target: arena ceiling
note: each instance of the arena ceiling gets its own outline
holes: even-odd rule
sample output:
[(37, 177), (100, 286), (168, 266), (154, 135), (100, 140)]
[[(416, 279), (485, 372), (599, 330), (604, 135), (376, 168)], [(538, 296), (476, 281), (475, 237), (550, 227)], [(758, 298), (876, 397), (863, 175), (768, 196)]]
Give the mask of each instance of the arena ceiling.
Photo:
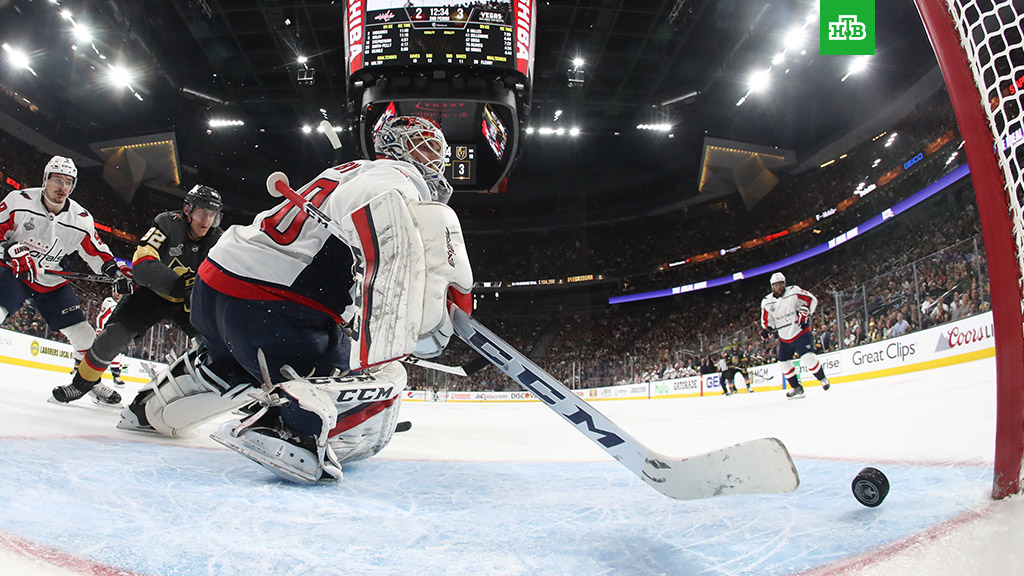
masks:
[[(803, 157), (880, 109), (936, 64), (912, 0), (895, 0), (877, 6), (876, 54), (865, 71), (842, 82), (851, 58), (818, 56), (816, 19), (806, 29), (804, 47), (787, 50), (785, 59), (771, 67), (769, 87), (739, 105), (753, 72), (766, 69), (815, 5), (808, 0), (539, 0), (531, 123), (553, 123), (555, 111), (562, 110), (558, 124), (581, 129), (579, 138), (529, 138), (505, 194), (473, 194), (455, 198), (452, 205), (483, 219), (556, 212), (581, 221), (598, 210), (642, 211), (695, 195), (704, 135), (790, 149)], [(236, 208), (250, 213), (271, 203), (261, 189), (267, 172), (277, 169), (308, 179), (335, 157), (322, 135), (301, 133), (300, 127), (327, 117), (337, 124), (347, 123), (342, 26), (344, 0), (163, 0), (155, 3), (132, 0), (0, 0), (0, 42), (21, 47), (30, 55), (34, 74), (0, 63), (0, 81), (9, 97), (14, 91), (39, 106), (36, 114), (6, 98), (2, 109), (75, 149), (89, 154), (88, 143), (174, 131), (185, 185), (199, 180), (219, 186)], [(131, 90), (112, 88), (99, 74), (110, 61), (120, 62), (134, 73)], [(89, 46), (74, 37), (62, 8), (93, 32)], [(570, 88), (567, 75), (574, 57), (584, 58), (584, 84)], [(297, 54), (307, 55), (314, 83), (300, 84)], [(210, 118), (241, 118), (245, 126), (210, 130)], [(638, 131), (637, 124), (670, 123), (670, 132)], [(351, 139), (343, 139), (347, 156), (356, 154)]]

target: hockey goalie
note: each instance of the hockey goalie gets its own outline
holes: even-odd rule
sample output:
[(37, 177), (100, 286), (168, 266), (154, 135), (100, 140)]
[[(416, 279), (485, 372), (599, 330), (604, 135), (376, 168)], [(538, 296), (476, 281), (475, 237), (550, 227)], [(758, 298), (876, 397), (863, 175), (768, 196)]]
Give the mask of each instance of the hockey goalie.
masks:
[(441, 353), (453, 333), (447, 300), (469, 312), (472, 275), (458, 218), (446, 204), (452, 190), (442, 174), (449, 148), (439, 127), (424, 118), (400, 116), (389, 119), (374, 136), (376, 160), (358, 160), (328, 169), (297, 191), (309, 205), (341, 227), (341, 236), (330, 233), (290, 200), (257, 215), (252, 225), (230, 227), (201, 266), (192, 292), (191, 321), (205, 341), (176, 359), (123, 410), (118, 428), (182, 437), (195, 435), (200, 424), (238, 408), (246, 417), (225, 422), (211, 437), (287, 480), (303, 483), (340, 480), (344, 462), (372, 457), (389, 443), (396, 425), (407, 373), (399, 360), (411, 355), (428, 359)]

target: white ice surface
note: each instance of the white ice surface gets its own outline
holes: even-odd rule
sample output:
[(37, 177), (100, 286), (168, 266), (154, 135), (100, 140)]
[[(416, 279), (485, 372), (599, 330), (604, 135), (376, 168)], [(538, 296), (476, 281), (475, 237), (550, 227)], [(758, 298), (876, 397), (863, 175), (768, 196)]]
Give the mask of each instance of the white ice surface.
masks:
[[(57, 406), (45, 403), (51, 386), (67, 382), (67, 375), (0, 364), (0, 483), (6, 484), (0, 504), (0, 573), (7, 575), (68, 574), (280, 574), (332, 573), (318, 557), (334, 554), (355, 564), (337, 564), (336, 573), (485, 574), (735, 574), (982, 575), (1024, 573), (1024, 498), (989, 500), (995, 429), (994, 361), (985, 361), (902, 376), (836, 385), (828, 392), (809, 386), (805, 400), (787, 401), (780, 392), (677, 400), (596, 402), (596, 407), (652, 449), (682, 457), (765, 435), (780, 438), (793, 454), (803, 483), (799, 491), (785, 495), (728, 497), (690, 503), (667, 500), (630, 475), (542, 404), (403, 404), (402, 415), (414, 424), (375, 459), (347, 467), (343, 485), (307, 488), (283, 485), (260, 468), (203, 436), (183, 442), (115, 430), (118, 413), (89, 405)], [(849, 492), (853, 474), (869, 464), (885, 472), (893, 485), (887, 500), (874, 510), (860, 506)], [(251, 563), (232, 538), (216, 541), (221, 531), (255, 538), (249, 549), (264, 562)], [(336, 545), (297, 551), (310, 541)]]

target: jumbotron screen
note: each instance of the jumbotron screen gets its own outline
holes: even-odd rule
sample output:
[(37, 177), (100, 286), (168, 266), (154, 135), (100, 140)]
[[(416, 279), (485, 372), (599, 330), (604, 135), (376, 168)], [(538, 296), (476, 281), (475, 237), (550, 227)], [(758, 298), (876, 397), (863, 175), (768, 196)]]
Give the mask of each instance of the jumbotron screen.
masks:
[(346, 15), (350, 75), (362, 69), (383, 66), (454, 66), (491, 67), (518, 71), (528, 78), (532, 70), (533, 17), (533, 0), (496, 0), (458, 3), (433, 0), (419, 1), (387, 0), (349, 0)]

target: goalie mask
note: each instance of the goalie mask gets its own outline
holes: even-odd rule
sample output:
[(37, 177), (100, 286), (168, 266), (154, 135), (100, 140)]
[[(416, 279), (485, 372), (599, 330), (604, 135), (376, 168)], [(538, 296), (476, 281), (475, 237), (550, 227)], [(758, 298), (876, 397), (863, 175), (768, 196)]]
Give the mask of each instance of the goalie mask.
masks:
[(222, 219), (223, 201), (218, 191), (208, 186), (200, 185), (196, 185), (186, 194), (184, 203), (185, 207), (185, 212), (191, 219), (191, 215), (194, 209), (198, 208), (207, 210), (216, 214), (212, 227), (218, 227)]
[(71, 188), (68, 193), (74, 190), (77, 180), (78, 171), (72, 159), (60, 156), (53, 156), (45, 166), (44, 171), (43, 186), (46, 187), (46, 181), (50, 179), (51, 174), (61, 174), (71, 177), (73, 181)]
[(410, 116), (397, 116), (388, 120), (374, 135), (374, 147), (378, 158), (386, 158), (410, 163), (418, 169), (430, 189), (433, 200), (447, 204), (453, 189), (444, 176), (444, 169), (450, 153), (450, 149), (438, 125), (425, 118)]

